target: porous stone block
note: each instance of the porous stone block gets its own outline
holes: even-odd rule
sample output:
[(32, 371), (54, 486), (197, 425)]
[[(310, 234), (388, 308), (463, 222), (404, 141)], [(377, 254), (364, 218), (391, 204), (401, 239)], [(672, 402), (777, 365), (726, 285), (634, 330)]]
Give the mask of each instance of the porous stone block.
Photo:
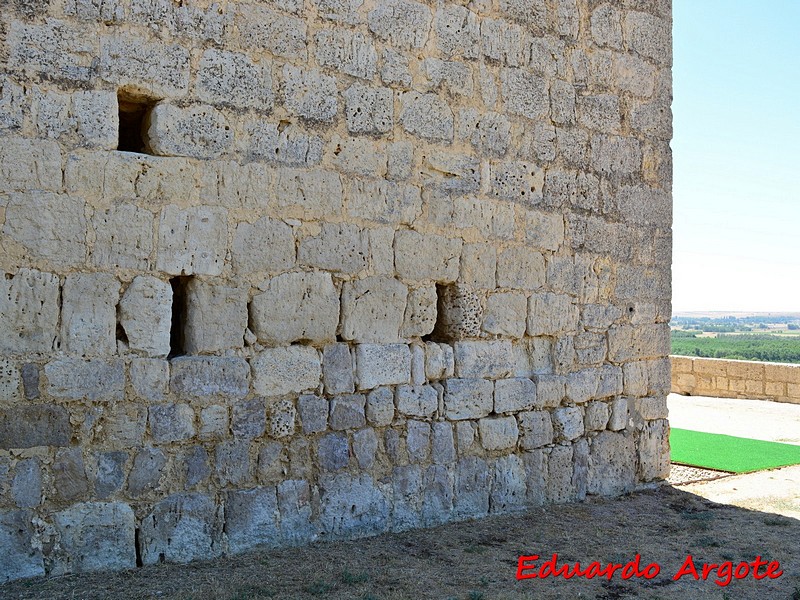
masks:
[(337, 91), (335, 78), (327, 76), (316, 70), (308, 70), (290, 65), (285, 65), (282, 72), (283, 78), (283, 96), (284, 104), (288, 111), (310, 121), (331, 122), (336, 115), (338, 110)]
[(452, 142), (454, 135), (454, 116), (451, 109), (443, 99), (435, 94), (422, 94), (415, 91), (403, 93), (400, 97), (400, 106), (399, 121), (405, 131), (424, 139), (443, 142)]
[(347, 192), (348, 199), (347, 212), (352, 218), (368, 220), (383, 224), (410, 224), (422, 213), (422, 202), (420, 188), (416, 186), (397, 183), (391, 181), (357, 178), (352, 180)]
[(323, 141), (321, 137), (307, 133), (298, 125), (289, 125), (285, 127), (278, 123), (267, 123), (259, 120), (251, 124), (246, 130), (249, 137), (247, 149), (248, 155), (257, 160), (291, 166), (312, 166), (321, 163), (323, 145)]
[(249, 392), (249, 380), (250, 368), (244, 359), (232, 357), (177, 357), (171, 361), (170, 387), (172, 392), (180, 397), (193, 398), (207, 398), (216, 397), (243, 398)]
[(147, 412), (145, 407), (139, 404), (129, 403), (115, 403), (108, 407), (104, 412), (100, 425), (104, 440), (108, 442), (112, 447), (123, 448), (135, 447), (141, 445), (144, 437), (147, 419)]
[(151, 435), (156, 443), (176, 442), (188, 439), (195, 435), (195, 415), (193, 409), (187, 404), (167, 404), (150, 406), (148, 410), (148, 419)]
[(452, 377), (454, 374), (454, 356), (453, 347), (448, 344), (441, 344), (434, 342), (425, 342), (425, 374), (427, 379), (431, 381)]
[(135, 534), (135, 519), (133, 511), (128, 505), (120, 502), (87, 502), (73, 505), (67, 509), (54, 514), (53, 519), (58, 542), (51, 556), (50, 575), (56, 575), (112, 570), (133, 569), (136, 565)]
[(97, 468), (94, 483), (94, 488), (98, 498), (103, 499), (108, 497), (121, 490), (125, 480), (125, 471), (129, 456), (128, 452), (122, 451), (101, 452), (96, 456)]
[(483, 309), (480, 298), (476, 292), (468, 286), (457, 284), (450, 285), (437, 285), (437, 292), (438, 298), (437, 309), (438, 313), (433, 335), (435, 339), (446, 341), (458, 340), (471, 337), (480, 337)]
[(331, 67), (343, 73), (371, 81), (376, 71), (378, 56), (374, 46), (368, 37), (361, 33), (354, 33), (345, 29), (321, 29), (315, 36), (317, 62), (322, 66)]
[(125, 385), (124, 364), (121, 360), (106, 361), (98, 359), (85, 360), (77, 359), (64, 359), (51, 362), (45, 365), (45, 372), (48, 382), (48, 394), (58, 398), (98, 400), (119, 400), (123, 398)]
[(63, 349), (70, 354), (90, 356), (116, 353), (116, 307), (119, 300), (120, 285), (118, 280), (110, 274), (100, 273), (82, 273), (67, 276), (62, 292), (61, 340)]
[(395, 261), (397, 272), (401, 279), (415, 281), (430, 279), (439, 282), (452, 282), (458, 278), (459, 265), (462, 243), (461, 239), (452, 239), (433, 234), (422, 234), (413, 230), (400, 230), (395, 237)]
[(150, 268), (153, 245), (153, 237), (154, 217), (152, 212), (123, 202), (104, 210), (97, 210), (92, 217), (91, 226), (94, 231), (95, 241), (91, 251), (92, 263), (97, 267), (114, 266), (112, 267), (145, 270)]
[(608, 424), (608, 429), (615, 431), (619, 431), (625, 429), (628, 424), (628, 418), (629, 414), (628, 409), (628, 398), (617, 398), (612, 400), (609, 407), (610, 413)]
[(456, 455), (453, 429), (453, 425), (448, 422), (433, 422), (432, 427), (432, 463), (441, 465), (452, 464), (456, 459)]
[(498, 414), (511, 413), (527, 410), (539, 407), (540, 402), (537, 401), (537, 392), (536, 387), (532, 380), (525, 378), (510, 378), (508, 379), (500, 379), (495, 382), (494, 393), (494, 412)]
[(510, 248), (498, 253), (497, 262), (497, 286), (502, 287), (527, 290), (537, 290), (544, 284), (546, 271), (544, 258), (540, 253), (526, 248)]
[(400, 328), (403, 322), (408, 294), (407, 287), (396, 279), (383, 276), (376, 276), (344, 283), (342, 293), (342, 314), (340, 331), (342, 338), (360, 343), (389, 343), (398, 341)]
[(165, 103), (159, 103), (150, 112), (149, 125), (146, 136), (146, 143), (153, 154), (163, 156), (183, 156), (201, 159), (210, 159), (217, 158), (228, 150), (233, 142), (233, 130), (223, 114), (210, 106), (200, 105), (184, 108)]
[(501, 72), (501, 92), (507, 111), (512, 114), (520, 115), (533, 120), (540, 119), (547, 116), (549, 111), (549, 98), (546, 80), (523, 69), (513, 68), (504, 68)]
[(304, 61), (307, 57), (307, 27), (305, 22), (301, 19), (284, 15), (265, 6), (259, 4), (247, 3), (237, 8), (235, 22), (244, 47), (262, 48), (277, 56)]
[(329, 420), (330, 428), (334, 430), (344, 430), (357, 429), (366, 425), (365, 416), (365, 407), (366, 399), (364, 395), (358, 394), (351, 394), (333, 397), (330, 401), (330, 413)]
[(291, 227), (283, 222), (271, 219), (267, 217), (263, 217), (252, 224), (244, 222), (237, 225), (231, 252), (234, 269), (238, 274), (245, 275), (280, 272), (292, 268), (295, 263), (295, 243)]
[(345, 468), (349, 463), (349, 447), (347, 435), (342, 433), (330, 433), (321, 437), (317, 444), (317, 457), (320, 467), (324, 471), (333, 472)]
[(634, 442), (631, 436), (604, 430), (592, 439), (590, 450), (588, 483), (587, 492), (609, 496), (622, 494), (630, 491), (634, 488), (636, 472), (636, 454)]
[(430, 457), (431, 435), (431, 425), (425, 422), (413, 420), (407, 421), (407, 428), (406, 445), (410, 462), (424, 464), (429, 462)]
[(345, 117), (348, 131), (353, 134), (383, 134), (391, 130), (394, 124), (394, 116), (393, 95), (391, 89), (382, 87), (372, 87), (360, 84), (354, 84), (342, 93), (345, 103)]
[(530, 450), (552, 444), (554, 440), (554, 431), (553, 424), (550, 412), (543, 410), (523, 412), (518, 415), (519, 422), (520, 442), (520, 447), (525, 450)]
[(477, 457), (464, 457), (458, 461), (455, 472), (454, 515), (460, 519), (481, 517), (489, 513), (489, 499), (492, 482), (492, 472), (484, 459)]
[(107, 35), (101, 37), (99, 69), (103, 79), (117, 85), (127, 85), (146, 90), (152, 94), (164, 97), (182, 96), (188, 90), (190, 65), (188, 49), (176, 44), (167, 45), (156, 41), (151, 42), (128, 35)]
[(355, 274), (363, 271), (368, 267), (370, 254), (368, 233), (355, 225), (344, 223), (322, 223), (319, 234), (305, 238), (300, 241), (298, 253), (298, 261), (302, 264), (326, 270)]
[(213, 104), (238, 108), (250, 108), (264, 112), (271, 110), (274, 102), (273, 84), (270, 63), (265, 61), (257, 63), (244, 54), (211, 48), (205, 50), (200, 60), (196, 83), (197, 94), (200, 100)]
[(669, 452), (669, 423), (665, 418), (647, 423), (641, 433), (638, 442), (638, 478), (643, 481), (650, 481), (656, 479), (665, 479), (669, 474), (670, 467)]
[(156, 269), (174, 275), (221, 275), (227, 246), (227, 214), (224, 208), (212, 206), (198, 206), (182, 209), (171, 203), (163, 208), (160, 218)]
[(553, 425), (557, 440), (562, 441), (572, 441), (583, 435), (585, 431), (584, 424), (583, 414), (580, 408), (574, 407), (564, 407), (556, 409), (552, 414)]
[(219, 285), (193, 278), (186, 285), (184, 333), (184, 351), (190, 354), (205, 354), (218, 352), (232, 348), (241, 348), (244, 344), (244, 335), (248, 322), (248, 311), (247, 307), (248, 291), (245, 287), (234, 287)]
[(498, 458), (494, 464), (494, 473), (490, 498), (490, 512), (498, 514), (524, 510), (527, 497), (527, 476), (523, 460), (517, 455), (511, 455)]
[(278, 545), (280, 541), (278, 525), (278, 507), (276, 487), (260, 487), (250, 490), (233, 491), (226, 494), (225, 511), (225, 532), (230, 552), (236, 554), (259, 546), (274, 547)]
[(128, 475), (127, 486), (127, 490), (128, 494), (135, 497), (157, 489), (158, 489), (162, 481), (167, 463), (167, 459), (162, 450), (150, 448), (145, 448), (136, 453), (131, 469)]
[(586, 430), (589, 431), (596, 431), (605, 429), (609, 422), (610, 412), (609, 406), (604, 402), (591, 402), (586, 405), (584, 421)]
[(437, 6), (433, 25), (438, 47), (446, 56), (455, 56), (460, 55), (466, 58), (478, 58), (481, 49), (480, 38), (480, 23), (478, 15), (464, 6), (453, 4)]
[(264, 399), (260, 398), (254, 398), (256, 399), (241, 401), (232, 405), (232, 413), (231, 430), (235, 438), (246, 438), (250, 439), (258, 437), (264, 433), (266, 426), (266, 416)]
[(322, 366), (323, 374), (323, 382), (326, 393), (331, 394), (352, 393), (354, 389), (353, 359), (347, 344), (328, 344), (323, 350)]
[(170, 350), (170, 333), (172, 314), (172, 290), (169, 284), (154, 277), (145, 275), (135, 277), (123, 294), (118, 307), (120, 324), (125, 332), (128, 348), (133, 351), (142, 353), (146, 356), (166, 357)]
[(575, 331), (579, 320), (579, 310), (572, 302), (571, 298), (567, 295), (548, 293), (534, 293), (529, 297), (527, 328), (527, 332), (529, 336), (552, 335)]
[(207, 495), (196, 493), (175, 494), (157, 503), (150, 514), (141, 521), (139, 539), (141, 555), (143, 563), (149, 565), (161, 562), (186, 563), (193, 560), (214, 558), (222, 553), (220, 517), (213, 501)]
[(268, 396), (280, 396), (286, 394), (314, 390), (319, 386), (322, 374), (322, 368), (319, 353), (316, 349), (306, 346), (290, 346), (290, 347), (266, 349), (251, 360), (251, 364), (253, 376), (253, 386), (256, 393)]
[(379, 37), (390, 42), (394, 46), (403, 49), (422, 48), (427, 40), (432, 20), (432, 13), (430, 8), (423, 4), (412, 0), (388, 0), (372, 9), (367, 16), (367, 21), (370, 31)]
[(309, 434), (322, 432), (327, 429), (328, 422), (329, 402), (325, 398), (313, 395), (301, 395), (298, 401), (298, 410), (302, 425), (303, 433)]
[(527, 311), (527, 299), (524, 294), (511, 292), (490, 294), (487, 299), (486, 308), (483, 318), (482, 329), (489, 334), (498, 335), (505, 337), (520, 338), (524, 335), (526, 327)]
[(22, 269), (10, 278), (0, 278), (0, 320), (5, 324), (0, 329), (0, 351), (10, 354), (32, 352), (51, 352), (56, 338), (59, 315), (59, 280), (57, 276), (29, 269)]
[(414, 386), (404, 385), (398, 387), (396, 391), (396, 401), (397, 411), (402, 414), (413, 417), (428, 418), (433, 416), (438, 408), (438, 392), (434, 387), (427, 385), (416, 385)]
[(519, 430), (516, 419), (512, 416), (498, 417), (483, 418), (478, 421), (481, 443), (485, 450), (502, 450), (511, 449), (516, 446), (519, 435)]
[(367, 396), (366, 407), (366, 417), (369, 423), (376, 427), (380, 427), (390, 425), (394, 419), (395, 407), (394, 395), (391, 388), (387, 387), (380, 387), (370, 391)]
[(403, 89), (408, 89), (412, 83), (412, 76), (409, 69), (409, 58), (404, 54), (396, 51), (390, 48), (384, 48), (380, 58), (382, 64), (380, 73), (381, 79), (385, 84), (389, 85), (393, 84)]
[(130, 361), (128, 373), (134, 392), (139, 398), (150, 401), (162, 400), (168, 391), (169, 381), (169, 362), (160, 359), (134, 358)]
[[(53, 140), (33, 140), (13, 135), (7, 135), (4, 139), (4, 144), (0, 154), (0, 187), (4, 192), (30, 189), (56, 191), (61, 190), (61, 154), (58, 143)], [(20, 109), (23, 104), (20, 98)]]
[(496, 379), (511, 376), (512, 368), (512, 349), (511, 342), (506, 340), (499, 340), (495, 341), (457, 341), (454, 346), (455, 368), (456, 376), (460, 378), (477, 378)]
[(582, 404), (593, 398), (598, 397), (598, 389), (600, 382), (600, 371), (597, 369), (585, 369), (570, 373), (566, 379), (566, 395), (567, 399), (576, 404)]
[(3, 557), (4, 567), (0, 577), (0, 582), (5, 583), (19, 579), (28, 578), (44, 575), (45, 571), (43, 558), (39, 538), (33, 523), (33, 512), (28, 510), (0, 511), (0, 553)]
[(422, 64), (422, 68), (429, 82), (432, 89), (443, 87), (452, 94), (470, 97), (473, 92), (473, 76), (470, 67), (465, 63), (454, 61), (447, 61), (435, 58), (428, 58), (423, 60)]
[(402, 325), (400, 329), (400, 336), (404, 338), (422, 337), (431, 333), (435, 327), (437, 316), (437, 295), (435, 286), (431, 285), (409, 290), (406, 307)]
[(451, 420), (477, 419), (488, 415), (493, 410), (493, 393), (494, 387), (493, 382), (482, 379), (472, 379), (454, 378), (445, 380), (444, 389), (444, 404), (446, 417)]
[(358, 344), (356, 348), (356, 373), (358, 390), (367, 390), (386, 385), (406, 384), (410, 382), (411, 376), (411, 353), (409, 347), (404, 344)]
[(302, 273), (288, 273), (272, 278), (264, 292), (255, 296), (251, 303), (250, 311), (251, 325), (259, 340), (268, 344), (280, 345), (298, 341), (308, 341), (316, 343), (322, 343), (334, 340), (339, 319), (339, 299), (329, 273)]

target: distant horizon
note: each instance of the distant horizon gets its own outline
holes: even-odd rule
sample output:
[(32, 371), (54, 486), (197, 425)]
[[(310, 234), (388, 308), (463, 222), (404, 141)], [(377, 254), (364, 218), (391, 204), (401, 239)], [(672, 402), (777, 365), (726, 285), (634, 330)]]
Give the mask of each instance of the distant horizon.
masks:
[(760, 317), (775, 316), (800, 318), (800, 311), (735, 311), (713, 310), (710, 311), (696, 310), (690, 311), (672, 311), (672, 317), (701, 317), (707, 315), (713, 315), (721, 317), (733, 316), (738, 317), (751, 317), (749, 316)]

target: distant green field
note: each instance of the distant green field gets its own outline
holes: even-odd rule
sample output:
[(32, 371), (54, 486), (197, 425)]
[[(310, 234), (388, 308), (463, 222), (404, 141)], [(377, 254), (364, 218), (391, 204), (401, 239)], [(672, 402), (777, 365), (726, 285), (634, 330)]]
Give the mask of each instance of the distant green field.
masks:
[(695, 337), (693, 332), (681, 331), (672, 331), (672, 354), (701, 357), (791, 363), (800, 363), (800, 337), (790, 337), (766, 334), (738, 334), (699, 338)]

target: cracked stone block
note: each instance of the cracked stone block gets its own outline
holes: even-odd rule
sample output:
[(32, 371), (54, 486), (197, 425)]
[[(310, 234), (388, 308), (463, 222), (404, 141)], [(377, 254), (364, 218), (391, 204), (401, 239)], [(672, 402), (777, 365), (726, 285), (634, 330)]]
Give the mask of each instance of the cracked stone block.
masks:
[(434, 342), (425, 342), (425, 375), (428, 380), (434, 381), (451, 377), (454, 375), (454, 358), (453, 347), (448, 344), (441, 344)]
[(319, 353), (316, 349), (306, 346), (290, 346), (290, 347), (266, 349), (250, 361), (253, 375), (253, 386), (256, 393), (268, 396), (279, 396), (293, 392), (297, 393), (310, 390), (316, 390), (320, 383), (322, 375), (322, 368)]
[(249, 453), (250, 447), (250, 440), (234, 440), (223, 441), (216, 446), (214, 456), (214, 472), (220, 486), (234, 486), (243, 487), (250, 479), (251, 465)]
[(67, 353), (88, 356), (110, 354), (116, 353), (116, 326), (117, 322), (116, 307), (119, 301), (120, 283), (114, 276), (104, 273), (80, 273), (67, 276), (62, 292), (61, 340), (63, 348)]
[(408, 295), (408, 288), (396, 279), (383, 276), (377, 276), (344, 283), (342, 294), (342, 308), (341, 333), (342, 338), (360, 343), (391, 343), (399, 340), (399, 331), (403, 321)]
[(172, 289), (170, 284), (151, 276), (142, 275), (135, 277), (123, 294), (118, 307), (120, 324), (125, 332), (129, 349), (153, 357), (166, 357), (170, 350), (170, 333), (172, 317)]
[(410, 462), (424, 464), (428, 462), (430, 457), (431, 431), (431, 425), (425, 422), (410, 420), (407, 423), (406, 445)]
[(248, 324), (248, 290), (244, 287), (235, 287), (215, 285), (205, 281), (192, 278), (186, 286), (186, 301), (184, 331), (184, 350), (190, 354), (207, 354), (244, 346), (244, 334)]
[(426, 418), (432, 417), (438, 409), (438, 392), (434, 387), (427, 385), (413, 386), (403, 385), (397, 387), (396, 394), (396, 404), (398, 412), (407, 416)]
[(378, 449), (378, 439), (374, 429), (366, 428), (355, 432), (353, 436), (353, 451), (356, 458), (361, 469), (366, 470), (371, 469), (375, 461), (375, 456)]
[(186, 108), (182, 108), (166, 103), (158, 103), (150, 112), (148, 129), (146, 135), (146, 142), (152, 154), (162, 156), (183, 156), (200, 159), (214, 159), (227, 152), (233, 143), (233, 129), (223, 114), (209, 105), (196, 105)]
[(292, 268), (295, 262), (295, 244), (291, 226), (279, 221), (263, 217), (252, 224), (244, 222), (237, 225), (231, 252), (233, 266), (237, 273), (243, 275), (278, 272)]
[(80, 447), (60, 448), (56, 453), (52, 469), (55, 491), (54, 495), (60, 502), (71, 503), (82, 498), (88, 493), (90, 488), (82, 452)]

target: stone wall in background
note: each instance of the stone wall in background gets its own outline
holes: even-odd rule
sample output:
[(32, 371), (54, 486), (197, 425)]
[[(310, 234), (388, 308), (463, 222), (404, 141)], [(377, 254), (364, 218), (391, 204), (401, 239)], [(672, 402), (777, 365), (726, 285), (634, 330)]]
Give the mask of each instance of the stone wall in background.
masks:
[(422, 527), (542, 504), (624, 493), (667, 474), (671, 231), (671, 8), (669, 0), (475, 0), (469, 3), (402, 0), (184, 0), (43, 0), (2, 3), (0, 100), (0, 400), (0, 579), (205, 559), (262, 545), (281, 546)]
[(677, 356), (671, 356), (672, 370), (672, 392), (684, 395), (752, 399), (761, 399), (800, 404), (800, 365)]

